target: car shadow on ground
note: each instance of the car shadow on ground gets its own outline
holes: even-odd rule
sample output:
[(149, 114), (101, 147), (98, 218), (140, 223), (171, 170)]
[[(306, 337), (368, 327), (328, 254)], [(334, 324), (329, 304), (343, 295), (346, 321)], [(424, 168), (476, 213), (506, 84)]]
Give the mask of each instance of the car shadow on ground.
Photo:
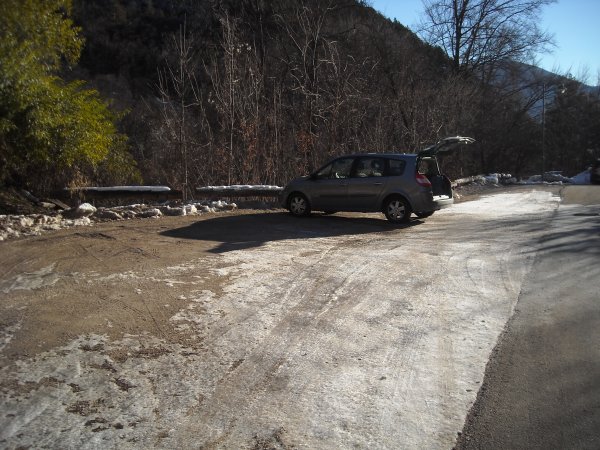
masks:
[(176, 238), (217, 242), (217, 246), (210, 250), (211, 253), (220, 253), (258, 247), (268, 242), (291, 239), (311, 239), (329, 237), (359, 235), (374, 233), (393, 233), (423, 223), (419, 220), (413, 220), (409, 223), (399, 225), (389, 223), (385, 218), (361, 217), (350, 217), (346, 216), (314, 214), (309, 217), (301, 218), (296, 218), (285, 212), (278, 213), (256, 213), (232, 215), (226, 215), (199, 221), (187, 226), (162, 232), (161, 235)]

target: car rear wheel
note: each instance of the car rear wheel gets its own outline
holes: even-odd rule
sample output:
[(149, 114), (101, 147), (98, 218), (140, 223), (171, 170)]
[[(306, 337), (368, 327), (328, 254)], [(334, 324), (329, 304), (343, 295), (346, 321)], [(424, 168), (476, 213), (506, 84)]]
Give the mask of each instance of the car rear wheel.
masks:
[(386, 217), (390, 222), (395, 223), (406, 223), (410, 220), (411, 210), (410, 206), (407, 201), (400, 197), (393, 197), (386, 201), (384, 208), (384, 213)]
[(310, 205), (306, 197), (302, 194), (298, 193), (295, 193), (290, 196), (288, 206), (289, 204), (289, 210), (292, 215), (299, 217), (308, 216), (310, 213)]

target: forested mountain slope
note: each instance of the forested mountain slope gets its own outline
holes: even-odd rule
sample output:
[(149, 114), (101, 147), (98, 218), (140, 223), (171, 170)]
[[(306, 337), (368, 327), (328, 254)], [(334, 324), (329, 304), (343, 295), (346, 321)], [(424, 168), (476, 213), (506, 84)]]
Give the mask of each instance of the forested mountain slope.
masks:
[[(120, 115), (119, 129), (127, 138), (128, 147), (144, 184), (160, 183), (191, 191), (197, 185), (236, 183), (283, 184), (291, 177), (306, 173), (334, 155), (362, 151), (380, 152), (413, 151), (448, 135), (470, 135), (478, 141), (468, 149), (446, 158), (444, 168), (452, 178), (489, 171), (502, 171), (523, 175), (540, 170), (541, 114), (535, 110), (546, 84), (554, 87), (556, 80), (535, 78), (525, 89), (511, 64), (505, 64), (500, 82), (457, 67), (442, 49), (426, 44), (402, 24), (388, 20), (363, 1), (351, 0), (219, 0), (73, 0), (72, 18), (84, 40), (78, 64), (61, 68), (60, 75), (66, 80), (84, 79), (104, 97)], [(575, 80), (562, 80), (572, 84), (563, 100), (571, 105), (564, 111), (547, 110), (547, 169), (579, 170), (598, 143), (598, 96), (582, 92)], [(124, 182), (128, 172), (123, 170), (111, 178), (109, 170), (99, 178), (97, 168), (75, 171), (80, 183)], [(575, 119), (582, 131), (566, 143), (559, 139)], [(66, 5), (69, 0), (52, 0)], [(130, 163), (121, 157), (122, 167)]]

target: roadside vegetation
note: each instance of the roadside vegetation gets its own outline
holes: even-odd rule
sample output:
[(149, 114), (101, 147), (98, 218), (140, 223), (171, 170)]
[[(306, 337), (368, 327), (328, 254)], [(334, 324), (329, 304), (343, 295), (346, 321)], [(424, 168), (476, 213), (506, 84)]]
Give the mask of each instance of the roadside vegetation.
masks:
[[(347, 0), (204, 1), (4, 0), (0, 6), (0, 183), (41, 191), (70, 186), (138, 183), (167, 185), (190, 195), (197, 185), (254, 184), (280, 185), (336, 155), (361, 151), (415, 151), (448, 135), (468, 135), (478, 139), (472, 149), (447, 157), (443, 168), (453, 178), (499, 171), (521, 176), (540, 172), (544, 153), (546, 170), (562, 169), (570, 176), (582, 171), (600, 151), (600, 93), (570, 76), (555, 76), (525, 64), (552, 45), (551, 36), (536, 26), (536, 17), (550, 0), (470, 1), (426, 0), (426, 13), (418, 35), (398, 22), (390, 21), (372, 9), (367, 1)], [(542, 129), (541, 98), (546, 99), (544, 133)]]
[(87, 88), (83, 81), (68, 79), (68, 68), (77, 64), (84, 42), (79, 30), (69, 17), (71, 9), (70, 1), (5, 0), (0, 5), (0, 143), (2, 151), (0, 181), (23, 185), (41, 190), (60, 185), (89, 180), (115, 181), (135, 177), (135, 164), (128, 151), (126, 136), (117, 131), (118, 114), (114, 113), (96, 90)]

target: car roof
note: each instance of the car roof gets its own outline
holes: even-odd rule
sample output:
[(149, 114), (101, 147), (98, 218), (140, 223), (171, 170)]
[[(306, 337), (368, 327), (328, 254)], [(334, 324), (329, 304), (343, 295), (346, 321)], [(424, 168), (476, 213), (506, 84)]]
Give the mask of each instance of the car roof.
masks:
[(333, 161), (340, 158), (345, 158), (366, 157), (396, 157), (409, 158), (413, 158), (418, 155), (414, 153), (357, 153), (353, 154), (344, 155), (332, 158), (330, 161)]
[(374, 156), (389, 157), (413, 158), (420, 157), (422, 158), (427, 157), (434, 157), (439, 152), (450, 150), (460, 144), (471, 144), (476, 141), (472, 137), (458, 136), (452, 136), (444, 139), (433, 145), (428, 146), (424, 149), (414, 153), (401, 153), (397, 152), (379, 153), (372, 152), (351, 154), (332, 158), (329, 162), (333, 161), (339, 158), (358, 157)]

